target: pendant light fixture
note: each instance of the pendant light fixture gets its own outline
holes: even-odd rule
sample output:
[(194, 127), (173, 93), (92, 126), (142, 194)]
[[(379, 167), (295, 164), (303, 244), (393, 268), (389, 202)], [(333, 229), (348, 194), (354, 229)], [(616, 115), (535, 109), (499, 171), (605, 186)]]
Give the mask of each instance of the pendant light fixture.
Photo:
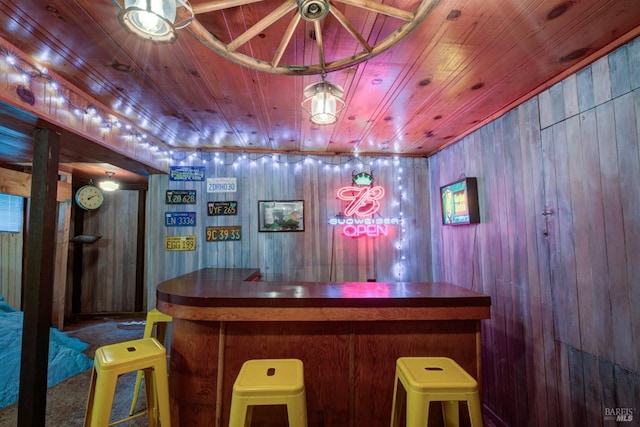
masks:
[[(123, 7), (119, 1), (113, 0), (116, 5), (121, 9), (118, 15), (118, 19), (123, 27), (132, 33), (144, 39), (159, 43), (173, 43), (177, 38), (177, 34), (176, 30), (186, 27), (194, 18), (193, 11), (187, 0), (124, 0)], [(179, 8), (185, 8), (188, 18), (180, 22), (175, 23)]]
[(306, 87), (303, 93), (305, 98), (302, 104), (302, 108), (309, 113), (311, 122), (320, 125), (325, 125), (334, 124), (337, 120), (337, 116), (345, 108), (345, 102), (342, 98), (344, 94), (343, 88), (337, 85), (330, 83), (325, 80), (325, 74), (322, 74), (322, 81), (310, 85)]
[(99, 187), (103, 190), (109, 192), (115, 191), (119, 189), (119, 183), (115, 182), (112, 178), (115, 173), (110, 171), (106, 171), (108, 172), (105, 172), (108, 177), (108, 179), (104, 181), (99, 182)]

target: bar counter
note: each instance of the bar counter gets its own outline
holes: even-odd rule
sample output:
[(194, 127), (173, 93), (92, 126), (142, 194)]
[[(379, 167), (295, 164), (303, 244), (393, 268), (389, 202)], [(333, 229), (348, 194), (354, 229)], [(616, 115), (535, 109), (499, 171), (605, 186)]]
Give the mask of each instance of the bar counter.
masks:
[[(259, 269), (222, 269), (206, 268), (163, 282), (157, 286), (157, 308), (173, 318), (171, 338), (170, 381), (172, 425), (177, 426), (227, 426), (233, 383), (244, 360), (260, 358), (300, 358), (304, 363), (309, 427), (331, 426), (350, 427), (363, 426), (389, 426), (396, 358), (403, 356), (447, 356), (453, 358), (480, 382), (480, 320), (490, 318), (490, 297), (447, 283), (381, 282), (354, 282), (332, 283), (308, 282), (261, 282)], [(286, 412), (282, 409), (256, 407), (253, 425), (266, 426), (286, 425)]]

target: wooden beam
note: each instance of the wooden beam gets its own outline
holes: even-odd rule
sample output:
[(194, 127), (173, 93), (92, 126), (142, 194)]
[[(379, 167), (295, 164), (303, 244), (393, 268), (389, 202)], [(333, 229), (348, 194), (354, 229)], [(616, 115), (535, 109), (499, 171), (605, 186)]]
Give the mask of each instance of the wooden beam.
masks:
[(318, 49), (319, 61), (322, 70), (326, 69), (325, 68), (325, 62), (324, 47), (322, 35), (322, 29), (319, 21), (313, 21), (316, 40)]
[(271, 25), (292, 10), (296, 8), (296, 4), (295, 0), (288, 0), (263, 18), (246, 31), (235, 38), (232, 42), (227, 45), (227, 50), (233, 52)]
[[(28, 173), (7, 169), (0, 168), (0, 193), (9, 194), (28, 198), (31, 197), (32, 183), (32, 175)], [(61, 202), (65, 202), (70, 201), (72, 192), (71, 183), (69, 182), (58, 181), (57, 184), (56, 201)]]
[(352, 25), (339, 9), (335, 8), (331, 8), (330, 12), (353, 38), (358, 41), (363, 48), (368, 52), (372, 52), (372, 48), (364, 38)]
[(285, 32), (272, 61), (272, 66), (276, 68), (279, 64), (283, 54), (289, 44), (292, 37), (296, 29), (301, 18), (301, 14), (297, 13), (293, 15), (293, 16)]
[(335, 0), (345, 4), (354, 6), (362, 8), (369, 10), (395, 18), (403, 20), (408, 22), (415, 18), (415, 14), (412, 12), (400, 9), (387, 5), (378, 2), (365, 0)]
[(24, 307), (24, 320), (22, 344), (18, 414), (18, 427), (33, 427), (45, 425), (49, 343), (49, 332), (52, 310), (52, 300), (55, 257), (55, 246), (50, 243), (55, 241), (57, 228), (56, 216), (51, 213), (57, 211), (56, 199), (57, 171), (59, 159), (60, 135), (45, 129), (35, 129), (34, 136), (33, 171), (31, 190), (31, 200), (29, 217), (26, 280)]

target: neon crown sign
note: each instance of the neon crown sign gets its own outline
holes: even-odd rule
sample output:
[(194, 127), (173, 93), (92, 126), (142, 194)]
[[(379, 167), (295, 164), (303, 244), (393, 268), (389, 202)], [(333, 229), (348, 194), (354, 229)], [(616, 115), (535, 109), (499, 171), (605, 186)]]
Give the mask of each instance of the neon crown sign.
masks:
[(329, 220), (329, 225), (343, 225), (342, 234), (349, 237), (359, 237), (364, 236), (375, 237), (383, 235), (388, 236), (388, 225), (397, 225), (401, 223), (401, 219), (395, 218), (372, 217), (380, 210), (381, 202), (385, 195), (385, 191), (383, 187), (373, 185), (373, 175), (365, 172), (361, 172), (357, 174), (352, 174), (352, 182), (354, 185), (342, 187), (337, 192), (337, 198), (348, 203), (342, 215)]

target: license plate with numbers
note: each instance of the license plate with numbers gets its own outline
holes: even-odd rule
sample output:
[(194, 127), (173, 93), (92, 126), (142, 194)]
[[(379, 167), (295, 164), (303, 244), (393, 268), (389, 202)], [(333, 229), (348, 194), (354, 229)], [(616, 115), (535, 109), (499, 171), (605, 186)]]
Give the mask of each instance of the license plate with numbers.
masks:
[(165, 212), (165, 226), (196, 226), (196, 212)]
[(237, 215), (238, 211), (238, 203), (235, 201), (215, 201), (207, 203), (207, 211), (209, 216), (222, 216)]
[(165, 236), (165, 251), (195, 251), (196, 247), (196, 235), (188, 235), (186, 236)]
[(241, 226), (213, 226), (209, 227), (206, 227), (206, 241), (210, 242), (227, 241), (236, 241), (241, 240)]
[(166, 190), (166, 204), (196, 204), (196, 190)]

